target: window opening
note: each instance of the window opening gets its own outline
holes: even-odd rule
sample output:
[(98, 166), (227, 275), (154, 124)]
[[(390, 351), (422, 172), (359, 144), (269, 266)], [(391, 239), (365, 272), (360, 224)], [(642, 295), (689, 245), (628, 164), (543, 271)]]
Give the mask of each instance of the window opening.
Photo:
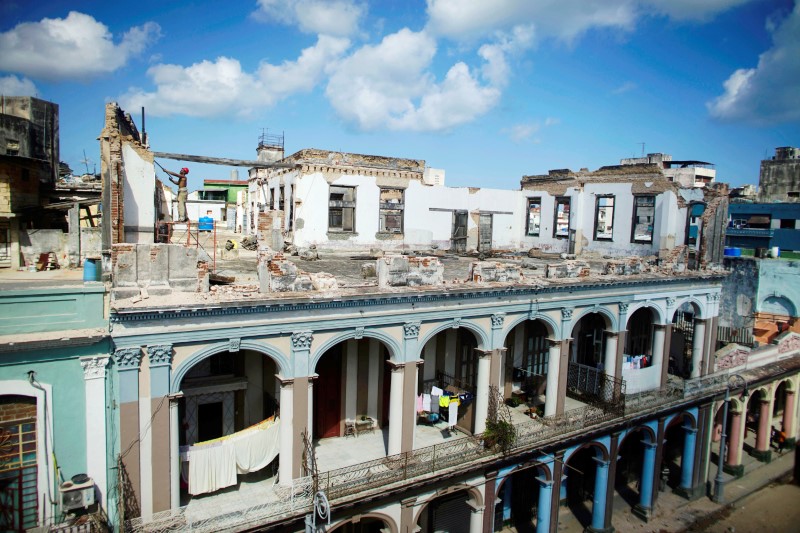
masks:
[(527, 236), (540, 236), (541, 212), (541, 198), (539, 197), (528, 199), (527, 222)]
[(645, 243), (651, 243), (653, 239), (654, 216), (655, 210), (655, 196), (634, 196), (633, 229), (632, 242)]
[(613, 240), (613, 231), (615, 196), (602, 196), (597, 198), (596, 204), (595, 223), (595, 240)]

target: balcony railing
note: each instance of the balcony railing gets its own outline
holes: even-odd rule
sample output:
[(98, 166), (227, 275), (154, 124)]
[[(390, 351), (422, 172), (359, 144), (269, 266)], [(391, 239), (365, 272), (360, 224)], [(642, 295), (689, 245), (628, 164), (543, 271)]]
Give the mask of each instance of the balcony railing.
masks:
[(567, 386), (567, 395), (576, 399), (595, 405), (608, 406), (624, 404), (625, 396), (625, 380), (610, 376), (594, 367), (571, 362), (568, 367)]
[(730, 227), (726, 229), (726, 235), (730, 236), (745, 237), (753, 237), (772, 238), (774, 235), (774, 229), (758, 228), (734, 228)]
[[(433, 476), (451, 468), (468, 465), (475, 461), (501, 453), (484, 445), (482, 434), (470, 437), (398, 454), (318, 474), (317, 480), (310, 476), (294, 480), (289, 487), (276, 486), (274, 497), (255, 506), (240, 510), (214, 509), (207, 511), (191, 511), (184, 507), (155, 514), (147, 519), (137, 518), (126, 522), (125, 532), (164, 532), (171, 531), (216, 532), (231, 529), (239, 530), (309, 513), (314, 490), (323, 490), (334, 505), (346, 498), (373, 490), (384, 489), (426, 476)], [(556, 415), (533, 420), (516, 425), (516, 440), (507, 454), (531, 449), (569, 434), (577, 434), (592, 427), (703, 393), (725, 388), (728, 372), (695, 379), (668, 383), (666, 387), (630, 395), (624, 395), (625, 385), (624, 380), (611, 378), (583, 365), (571, 365), (570, 371), (574, 372), (575, 386), (585, 396), (593, 394), (598, 398), (618, 399), (618, 401), (603, 401)]]

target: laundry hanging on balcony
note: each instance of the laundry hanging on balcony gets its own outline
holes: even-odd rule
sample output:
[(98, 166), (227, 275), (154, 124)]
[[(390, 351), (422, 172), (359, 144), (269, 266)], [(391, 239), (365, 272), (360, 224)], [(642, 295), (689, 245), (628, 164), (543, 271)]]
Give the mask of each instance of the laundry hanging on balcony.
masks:
[(237, 484), (237, 474), (244, 474), (257, 471), (268, 465), (279, 453), (280, 420), (272, 417), (243, 430), (221, 438), (196, 444), (192, 446), (181, 447), (181, 460), (188, 463), (188, 484), (189, 494), (194, 495), (212, 492)]

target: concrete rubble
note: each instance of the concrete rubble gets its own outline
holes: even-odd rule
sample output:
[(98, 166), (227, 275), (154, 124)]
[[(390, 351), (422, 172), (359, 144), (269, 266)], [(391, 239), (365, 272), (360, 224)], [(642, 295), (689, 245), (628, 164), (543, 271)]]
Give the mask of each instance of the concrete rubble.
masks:
[(441, 285), (444, 280), (444, 267), (439, 259), (434, 257), (411, 257), (399, 255), (384, 256), (376, 260), (376, 273), (378, 280), (378, 286), (382, 288), (406, 286), (410, 287), (436, 285)]

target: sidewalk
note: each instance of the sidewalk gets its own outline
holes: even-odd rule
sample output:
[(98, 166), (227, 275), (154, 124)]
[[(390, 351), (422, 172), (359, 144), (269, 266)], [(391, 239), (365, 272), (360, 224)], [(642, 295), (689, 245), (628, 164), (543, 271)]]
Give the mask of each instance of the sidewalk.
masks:
[[(631, 506), (615, 490), (613, 507), (612, 524), (617, 533), (679, 533), (701, 530), (692, 527), (695, 523), (708, 517), (745, 498), (749, 495), (792, 472), (795, 452), (784, 452), (781, 456), (773, 449), (773, 461), (768, 464), (760, 463), (747, 454), (742, 460), (745, 467), (745, 477), (738, 479), (724, 473), (725, 484), (724, 491), (725, 505), (715, 503), (707, 495), (694, 501), (689, 501), (669, 491), (659, 492), (653, 516), (647, 523), (633, 514)], [(568, 508), (560, 508), (558, 530), (565, 533), (578, 533), (585, 529)], [(716, 462), (709, 469), (709, 476), (712, 480), (713, 491), (713, 480), (716, 475)], [(502, 531), (515, 531), (515, 528), (507, 528)]]

